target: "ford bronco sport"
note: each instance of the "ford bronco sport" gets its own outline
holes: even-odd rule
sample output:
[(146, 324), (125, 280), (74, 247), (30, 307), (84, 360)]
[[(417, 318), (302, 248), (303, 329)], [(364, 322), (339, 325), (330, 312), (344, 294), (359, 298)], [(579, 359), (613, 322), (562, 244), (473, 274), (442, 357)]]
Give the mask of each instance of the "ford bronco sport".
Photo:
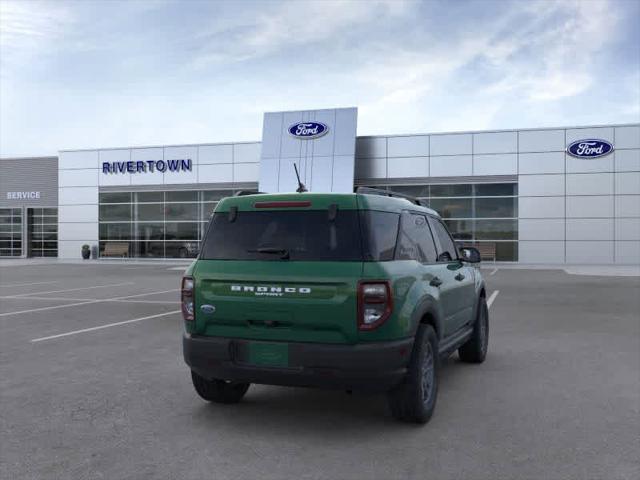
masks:
[(483, 363), (487, 352), (489, 326), (484, 281), (474, 263), (481, 261), (477, 249), (457, 247), (438, 214), (417, 200), (382, 190), (360, 188), (355, 194), (260, 194), (230, 197), (220, 201), (209, 223), (202, 250), (182, 279), (182, 308), (186, 329), (183, 339), (184, 359), (189, 366), (195, 391), (205, 400), (222, 403), (238, 403), (252, 383), (387, 392), (391, 415), (401, 420), (422, 423), (428, 422), (436, 405), (439, 360), (457, 350), (462, 362)]

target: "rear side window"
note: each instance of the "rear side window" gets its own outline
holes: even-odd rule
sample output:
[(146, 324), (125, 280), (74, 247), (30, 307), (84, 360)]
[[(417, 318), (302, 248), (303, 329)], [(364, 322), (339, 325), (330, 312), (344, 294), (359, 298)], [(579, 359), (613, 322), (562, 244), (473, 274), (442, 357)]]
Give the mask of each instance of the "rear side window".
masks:
[(209, 226), (202, 252), (201, 258), (213, 260), (279, 260), (300, 261), (362, 261), (362, 251), (358, 215), (357, 211), (338, 211), (335, 219), (329, 220), (328, 211), (263, 211), (237, 212), (235, 218), (227, 213), (220, 212), (214, 214)]
[(438, 255), (440, 261), (451, 261), (458, 258), (456, 247), (449, 233), (444, 225), (441, 221), (434, 218), (429, 218), (429, 222), (431, 225), (432, 230), (437, 239), (439, 244)]
[(395, 213), (378, 211), (361, 211), (361, 219), (363, 230), (365, 256), (365, 260), (370, 261), (388, 261), (393, 260), (397, 237), (399, 218), (399, 214)]
[(415, 260), (424, 263), (431, 263), (436, 261), (436, 250), (432, 236), (426, 217), (423, 215), (405, 212), (401, 218), (401, 224), (396, 255), (396, 260)]

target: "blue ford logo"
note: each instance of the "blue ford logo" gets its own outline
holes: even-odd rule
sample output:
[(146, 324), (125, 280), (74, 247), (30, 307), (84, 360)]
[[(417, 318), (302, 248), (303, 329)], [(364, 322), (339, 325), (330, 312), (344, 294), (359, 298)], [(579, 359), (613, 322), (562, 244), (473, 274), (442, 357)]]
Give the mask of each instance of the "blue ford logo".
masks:
[(215, 313), (216, 308), (213, 305), (205, 304), (201, 306), (201, 311), (206, 314), (211, 314)]
[(291, 125), (288, 130), (291, 135), (298, 138), (303, 139), (312, 139), (317, 138), (327, 133), (329, 129), (327, 125), (319, 122), (302, 122)]
[(612, 152), (614, 148), (612, 144), (604, 140), (594, 139), (587, 139), (583, 140), (579, 140), (572, 143), (567, 147), (567, 153), (575, 157), (582, 158), (596, 158), (604, 156)]

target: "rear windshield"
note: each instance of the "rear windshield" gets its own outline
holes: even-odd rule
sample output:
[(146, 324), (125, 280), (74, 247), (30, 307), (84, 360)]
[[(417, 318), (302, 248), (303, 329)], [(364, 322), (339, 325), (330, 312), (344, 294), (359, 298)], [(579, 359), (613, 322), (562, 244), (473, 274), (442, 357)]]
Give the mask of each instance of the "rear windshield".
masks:
[(338, 211), (334, 219), (330, 221), (328, 210), (321, 211), (282, 211), (238, 212), (234, 219), (229, 213), (215, 213), (210, 223), (201, 255), (201, 259), (218, 260), (269, 260), (310, 261), (362, 261), (363, 257), (358, 212), (353, 210)]

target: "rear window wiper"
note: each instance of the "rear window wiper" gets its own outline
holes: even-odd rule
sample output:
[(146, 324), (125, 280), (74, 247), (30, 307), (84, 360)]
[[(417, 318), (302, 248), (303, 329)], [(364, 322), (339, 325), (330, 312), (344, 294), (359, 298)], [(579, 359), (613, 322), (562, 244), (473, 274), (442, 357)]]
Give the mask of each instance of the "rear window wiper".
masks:
[(284, 260), (290, 258), (289, 252), (287, 249), (271, 247), (262, 247), (260, 248), (247, 250), (247, 252), (252, 253), (260, 253), (280, 255), (280, 258)]

